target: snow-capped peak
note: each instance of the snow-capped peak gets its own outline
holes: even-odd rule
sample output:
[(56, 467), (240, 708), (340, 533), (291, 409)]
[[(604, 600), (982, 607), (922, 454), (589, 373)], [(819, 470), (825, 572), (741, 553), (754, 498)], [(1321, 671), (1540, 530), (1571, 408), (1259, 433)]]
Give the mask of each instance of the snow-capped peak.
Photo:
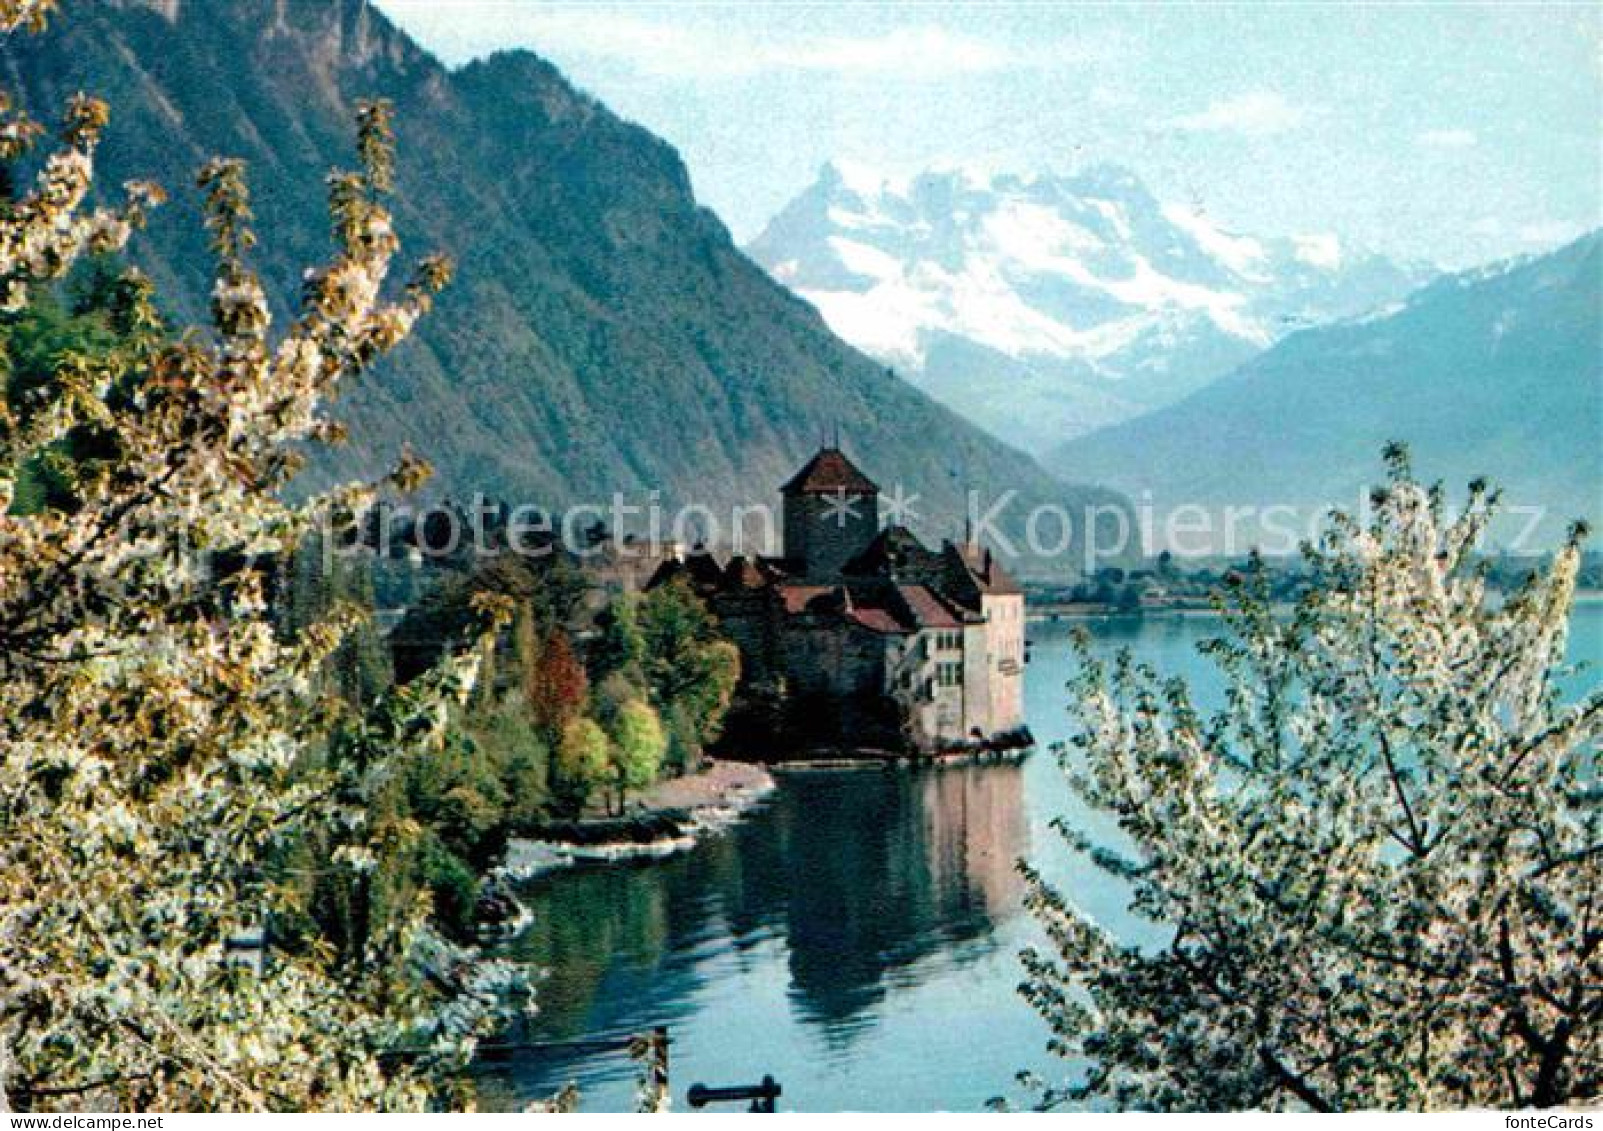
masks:
[(1197, 209), (1160, 203), (1129, 168), (1100, 163), (1060, 176), (935, 167), (913, 176), (893, 176), (847, 160), (823, 166), (817, 181), (777, 215), (747, 250), (779, 280), (813, 304), (840, 336), (930, 385), (932, 391), (986, 422), (1028, 386), (1034, 398), (1025, 431), (1041, 430), (1044, 442), (1165, 402), (1211, 379), (1295, 328), (1356, 313), (1401, 296), (1423, 279), (1421, 272), (1345, 251), (1335, 235), (1265, 238), (1230, 231)]
[(1332, 234), (1314, 234), (1293, 237), (1296, 258), (1303, 263), (1322, 270), (1331, 271), (1339, 270), (1342, 264), (1343, 254), (1341, 243), (1338, 237)]
[(873, 198), (887, 192), (900, 194), (905, 191), (906, 180), (893, 177), (866, 164), (846, 159), (837, 158), (826, 162), (821, 166), (818, 176), (818, 185), (835, 185), (853, 195), (865, 198)]
[(1267, 281), (1263, 273), (1267, 266), (1268, 254), (1262, 243), (1251, 237), (1235, 235), (1217, 227), (1202, 211), (1170, 204), (1163, 206), (1162, 213), (1166, 219), (1191, 237), (1203, 251), (1243, 278)]

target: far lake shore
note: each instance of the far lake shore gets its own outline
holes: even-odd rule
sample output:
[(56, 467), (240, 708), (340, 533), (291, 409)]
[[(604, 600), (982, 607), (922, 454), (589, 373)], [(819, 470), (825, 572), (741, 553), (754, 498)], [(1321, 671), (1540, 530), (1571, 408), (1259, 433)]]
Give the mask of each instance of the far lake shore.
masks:
[[(1216, 615), (1218, 610), (1207, 600), (1186, 601), (1133, 609), (1104, 603), (1082, 602), (1033, 602), (1026, 599), (1026, 620), (1031, 623), (1046, 623), (1054, 621), (1120, 618), (1133, 620), (1145, 617), (1160, 617), (1176, 615)], [(1575, 600), (1577, 604), (1589, 604), (1603, 602), (1603, 589), (1582, 588), (1576, 591)]]

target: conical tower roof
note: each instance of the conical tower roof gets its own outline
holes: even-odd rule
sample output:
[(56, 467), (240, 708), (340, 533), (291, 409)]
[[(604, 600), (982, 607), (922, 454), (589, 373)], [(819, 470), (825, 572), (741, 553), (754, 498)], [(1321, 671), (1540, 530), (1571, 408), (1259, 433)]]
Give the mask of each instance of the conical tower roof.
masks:
[(826, 447), (820, 449), (793, 478), (782, 486), (781, 491), (786, 495), (813, 494), (877, 495), (878, 487), (837, 448)]

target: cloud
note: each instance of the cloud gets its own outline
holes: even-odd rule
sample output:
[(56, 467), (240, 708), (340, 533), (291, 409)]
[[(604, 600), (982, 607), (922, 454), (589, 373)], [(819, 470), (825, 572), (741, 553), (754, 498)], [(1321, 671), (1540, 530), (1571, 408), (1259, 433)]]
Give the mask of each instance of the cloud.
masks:
[(762, 54), (776, 65), (804, 70), (847, 71), (896, 74), (912, 71), (944, 74), (995, 71), (1024, 62), (1023, 57), (999, 45), (928, 26), (919, 28), (898, 29), (884, 35), (870, 38), (837, 38), (801, 43)]
[(1497, 217), (1481, 217), (1466, 227), (1469, 233), (1480, 238), (1499, 241), (1518, 248), (1542, 250), (1558, 247), (1577, 238), (1588, 229), (1585, 223), (1550, 218), (1518, 223), (1509, 222)]
[(1270, 91), (1254, 91), (1211, 102), (1205, 110), (1172, 119), (1170, 124), (1180, 130), (1196, 132), (1233, 132), (1248, 136), (1270, 135), (1287, 131), (1302, 123), (1306, 115), (1302, 109), (1287, 102), (1280, 94)]
[(1478, 137), (1473, 131), (1462, 128), (1450, 128), (1424, 131), (1415, 136), (1416, 143), (1422, 147), (1445, 150), (1454, 150), (1471, 148), (1477, 145)]
[(1025, 48), (956, 32), (934, 25), (904, 27), (873, 35), (761, 38), (707, 25), (670, 23), (619, 12), (576, 9), (533, 9), (518, 19), (517, 38), (539, 52), (550, 54), (572, 53), (617, 62), (645, 74), (676, 78), (730, 78), (767, 72), (788, 71), (896, 79), (925, 80), (1071, 62), (1084, 55), (1067, 44)]

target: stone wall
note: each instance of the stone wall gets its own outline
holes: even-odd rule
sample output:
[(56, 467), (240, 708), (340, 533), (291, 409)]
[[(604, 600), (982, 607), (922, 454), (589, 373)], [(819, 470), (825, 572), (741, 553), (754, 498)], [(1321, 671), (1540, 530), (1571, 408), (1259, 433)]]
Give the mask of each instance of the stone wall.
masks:
[[(935, 653), (934, 692), (937, 722), (936, 738), (943, 741), (959, 741), (966, 736), (968, 724), (967, 706), (969, 701), (964, 658), (965, 648), (964, 629), (932, 630), (928, 634), (936, 642), (955, 637), (953, 645), (937, 646)], [(943, 682), (942, 673), (949, 668), (954, 674), (954, 682)]]
[(899, 652), (905, 637), (878, 633), (830, 614), (784, 615), (779, 605), (761, 593), (749, 595), (721, 595), (713, 604), (724, 632), (742, 653), (742, 689), (747, 692), (784, 683), (788, 734), (773, 736), (778, 745), (865, 745), (893, 747), (899, 744), (907, 720), (900, 711), (903, 699), (891, 682), (901, 670)]
[(838, 497), (818, 494), (793, 494), (783, 499), (785, 556), (791, 560), (804, 563), (806, 576), (810, 578), (834, 578), (847, 562), (867, 548), (878, 532), (877, 496), (871, 495), (849, 495), (850, 511), (844, 510)]
[(798, 695), (822, 694), (839, 697), (885, 695), (887, 637), (829, 616), (802, 615), (785, 618), (779, 633), (779, 666)]
[[(1015, 595), (985, 597), (986, 622), (966, 625), (960, 630), (925, 630), (909, 635), (879, 633), (827, 613), (786, 615), (768, 592), (720, 595), (713, 604), (724, 631), (741, 651), (743, 688), (783, 685), (800, 742), (890, 747), (902, 737), (925, 749), (973, 738), (976, 730), (987, 739), (1023, 725), (1023, 599)], [(957, 682), (943, 682), (942, 671), (958, 671)], [(959, 647), (944, 643), (955, 631), (962, 641)]]
[(977, 729), (986, 737), (992, 734), (990, 703), (990, 671), (988, 661), (988, 624), (969, 624), (963, 628), (963, 682), (967, 709), (965, 723), (960, 737), (969, 737), (970, 730)]
[(1023, 682), (1024, 678), (1024, 641), (1026, 620), (1023, 596), (1018, 594), (984, 596), (981, 607), (988, 621), (985, 663), (989, 687), (987, 733), (998, 733), (1016, 729), (1024, 724)]
[(934, 693), (935, 669), (935, 655), (931, 633), (925, 632), (898, 638), (887, 649), (887, 688), (900, 704), (907, 717), (909, 738), (920, 747), (932, 744), (938, 733), (937, 706)]

